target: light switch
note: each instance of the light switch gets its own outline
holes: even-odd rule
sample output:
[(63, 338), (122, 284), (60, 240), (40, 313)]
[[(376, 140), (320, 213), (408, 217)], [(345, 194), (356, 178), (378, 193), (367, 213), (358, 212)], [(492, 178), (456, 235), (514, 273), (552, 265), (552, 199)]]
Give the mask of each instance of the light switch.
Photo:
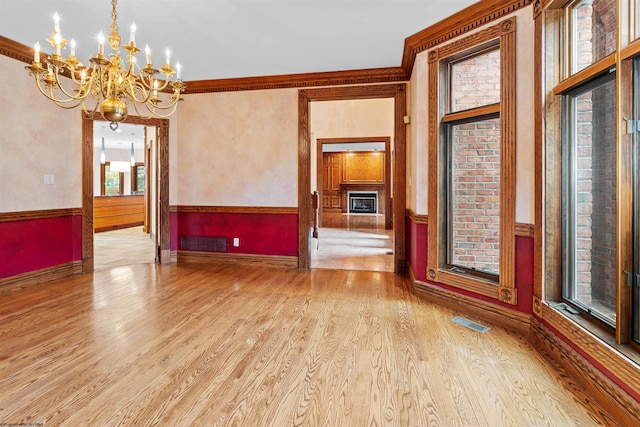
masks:
[(54, 175), (50, 174), (46, 174), (45, 176), (44, 174), (44, 184), (49, 185), (53, 185), (54, 183)]
[(239, 238), (233, 238), (233, 246), (235, 247), (239, 247)]

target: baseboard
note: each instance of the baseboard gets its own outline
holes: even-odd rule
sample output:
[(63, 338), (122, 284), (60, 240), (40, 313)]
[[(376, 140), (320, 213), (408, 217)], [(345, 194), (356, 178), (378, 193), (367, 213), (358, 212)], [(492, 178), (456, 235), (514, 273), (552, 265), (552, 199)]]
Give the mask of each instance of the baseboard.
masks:
[(250, 266), (272, 267), (294, 269), (298, 269), (298, 258), (291, 256), (277, 256), (263, 255), (241, 254), (236, 254), (209, 252), (187, 251), (177, 250), (177, 262), (192, 262), (199, 263), (228, 264)]
[(5, 278), (0, 279), (0, 295), (6, 295), (34, 286), (54, 280), (73, 275), (82, 273), (82, 261), (73, 261), (67, 263), (45, 268), (39, 270), (28, 272)]
[(640, 415), (640, 404), (610, 379), (536, 318), (532, 318), (531, 325), (531, 339), (534, 346), (541, 354), (557, 363), (569, 376), (568, 380), (572, 385), (572, 392), (583, 397), (580, 402), (590, 405), (591, 409), (612, 420), (611, 425), (637, 425)]
[(527, 336), (530, 334), (530, 324), (531, 316), (522, 312), (486, 302), (460, 294), (423, 282), (417, 280), (410, 269), (410, 275), (414, 288), (414, 293), (418, 296), (427, 300), (456, 311), (466, 316), (472, 316), (486, 322), (494, 324)]

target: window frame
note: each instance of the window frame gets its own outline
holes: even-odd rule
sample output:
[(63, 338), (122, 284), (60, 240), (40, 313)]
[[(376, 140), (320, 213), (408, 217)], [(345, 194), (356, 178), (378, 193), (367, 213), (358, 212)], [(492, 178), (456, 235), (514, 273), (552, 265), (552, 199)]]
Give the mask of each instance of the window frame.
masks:
[[(572, 105), (576, 97), (612, 82), (615, 84), (617, 77), (615, 70), (607, 73), (598, 73), (580, 84), (562, 93), (562, 117), (568, 116), (562, 122), (562, 138), (563, 142), (562, 155), (562, 182), (563, 202), (562, 215), (563, 219), (562, 270), (562, 300), (599, 322), (606, 327), (615, 328), (615, 324), (609, 318), (569, 295), (575, 293), (575, 261), (575, 255), (577, 250), (573, 236), (574, 222), (572, 218), (575, 213), (576, 195), (575, 182), (570, 173), (574, 171), (572, 164), (576, 161), (576, 146), (572, 132), (573, 128), (569, 128), (569, 124), (575, 120), (577, 115)], [(618, 239), (619, 227), (616, 225), (616, 242)]]
[[(515, 145), (516, 120), (515, 115), (516, 75), (515, 71), (516, 61), (515, 51), (516, 17), (509, 17), (492, 26), (429, 52), (429, 96), (428, 105), (429, 139), (428, 214), (428, 240), (427, 279), (486, 296), (514, 306), (517, 302), (517, 292), (515, 285)], [(446, 260), (447, 209), (446, 205), (447, 169), (446, 129), (449, 124), (461, 120), (496, 114), (500, 115), (501, 171), (500, 216), (500, 272), (497, 281), (490, 278), (470, 275), (448, 270)], [(482, 52), (495, 47), (500, 50), (500, 103), (450, 113), (450, 81), (448, 73), (450, 63)]]
[[(106, 182), (106, 166), (110, 166), (110, 162), (109, 161), (100, 164), (100, 178), (101, 182), (100, 187), (101, 196), (106, 196), (106, 190), (105, 186)], [(124, 173), (119, 171), (119, 194), (116, 196), (124, 196)]]

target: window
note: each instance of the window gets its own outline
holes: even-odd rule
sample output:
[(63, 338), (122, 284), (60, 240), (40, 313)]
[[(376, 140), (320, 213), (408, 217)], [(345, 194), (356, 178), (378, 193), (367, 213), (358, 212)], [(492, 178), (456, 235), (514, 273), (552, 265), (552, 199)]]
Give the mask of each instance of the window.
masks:
[(427, 277), (432, 280), (495, 298), (511, 304), (516, 304), (516, 293), (514, 281), (515, 211), (515, 111), (513, 104), (515, 97), (515, 18), (511, 18), (464, 39), (430, 52), (429, 59), (429, 88), (438, 87), (439, 91), (430, 91), (429, 104), (429, 122), (441, 124), (430, 128), (429, 220)]
[(144, 164), (140, 163), (136, 163), (136, 165), (132, 167), (131, 180), (131, 195), (144, 195), (145, 187), (145, 168)]
[(564, 276), (563, 298), (611, 326), (615, 326), (616, 316), (616, 212), (616, 91), (615, 72), (611, 72), (573, 90), (564, 95), (563, 117), (564, 133), (564, 157), (565, 202), (563, 215), (565, 219)]
[(580, 0), (572, 3), (567, 9), (570, 17), (569, 21), (570, 35), (569, 40), (571, 44), (570, 52), (571, 64), (571, 75), (602, 59), (616, 50), (616, 0)]
[(449, 150), (448, 168), (449, 184), (447, 194), (448, 202), (447, 267), (451, 269), (461, 269), (467, 273), (497, 281), (500, 268), (500, 133), (500, 117), (486, 119), (478, 118), (448, 124), (447, 143)]
[(101, 165), (101, 195), (105, 196), (124, 195), (124, 173), (121, 172), (111, 171), (111, 167), (110, 162), (105, 162), (107, 163)]

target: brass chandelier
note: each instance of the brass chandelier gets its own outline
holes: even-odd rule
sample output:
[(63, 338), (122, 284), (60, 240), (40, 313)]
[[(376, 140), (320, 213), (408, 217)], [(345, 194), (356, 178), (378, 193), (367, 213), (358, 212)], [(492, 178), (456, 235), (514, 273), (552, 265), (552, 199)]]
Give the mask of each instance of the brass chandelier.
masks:
[[(135, 24), (132, 24), (129, 43), (121, 47), (126, 51), (126, 65), (120, 55), (121, 38), (118, 32), (117, 19), (117, 0), (112, 0), (112, 23), (108, 43), (112, 51), (109, 56), (105, 55), (104, 49), (105, 37), (101, 32), (98, 37), (98, 52), (89, 59), (90, 67), (86, 67), (75, 57), (75, 40), (70, 41), (70, 54), (66, 59), (62, 57), (61, 50), (68, 44), (61, 34), (58, 14), (54, 14), (54, 33), (47, 40), (54, 49), (53, 55), (42, 58), (39, 44), (35, 44), (33, 64), (26, 68), (35, 79), (37, 87), (41, 93), (62, 108), (69, 109), (81, 106), (85, 115), (90, 116), (99, 109), (104, 119), (110, 122), (111, 129), (115, 130), (120, 122), (124, 121), (128, 114), (128, 105), (133, 105), (137, 114), (147, 117), (167, 117), (174, 113), (181, 99), (180, 94), (186, 86), (181, 79), (181, 68), (178, 62), (174, 71), (170, 63), (170, 50), (166, 50), (166, 63), (158, 70), (153, 67), (149, 46), (145, 47), (146, 65), (143, 69), (137, 66), (135, 56), (140, 50), (135, 43)], [(163, 100), (158, 97), (158, 93), (166, 89), (170, 84), (172, 89), (172, 94), (167, 96), (168, 101), (163, 104)], [(95, 101), (95, 105), (91, 105), (91, 101)]]

